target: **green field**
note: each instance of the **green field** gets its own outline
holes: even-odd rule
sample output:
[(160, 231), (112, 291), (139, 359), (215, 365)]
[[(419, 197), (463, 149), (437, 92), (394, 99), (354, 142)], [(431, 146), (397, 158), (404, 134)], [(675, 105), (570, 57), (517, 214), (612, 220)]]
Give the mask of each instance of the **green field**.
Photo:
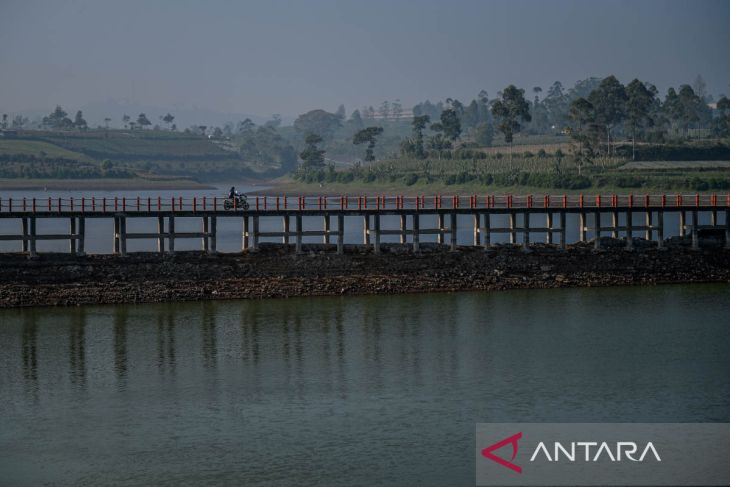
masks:
[(215, 141), (202, 136), (158, 131), (147, 131), (97, 130), (80, 132), (23, 131), (14, 138), (0, 138), (0, 178), (41, 180), (58, 179), (120, 179), (149, 178), (155, 176), (191, 178), (199, 180), (218, 180), (233, 177), (251, 177), (273, 169), (253, 161), (245, 161), (223, 141)]

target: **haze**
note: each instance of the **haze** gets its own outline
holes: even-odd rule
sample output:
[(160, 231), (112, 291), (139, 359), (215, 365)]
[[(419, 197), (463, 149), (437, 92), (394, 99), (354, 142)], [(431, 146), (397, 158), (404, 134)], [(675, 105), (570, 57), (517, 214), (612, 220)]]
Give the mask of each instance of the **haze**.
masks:
[(350, 110), (399, 98), (406, 108), (426, 99), (473, 98), (482, 88), (492, 95), (511, 82), (523, 88), (546, 87), (557, 79), (569, 86), (579, 79), (614, 74), (625, 83), (636, 77), (655, 83), (663, 94), (668, 86), (689, 83), (701, 73), (712, 95), (730, 94), (730, 65), (727, 61), (727, 49), (730, 44), (730, 3), (725, 1), (609, 2), (559, 1), (425, 1), (415, 2), (374, 0), (367, 2), (309, 0), (305, 2), (79, 1), (3, 0), (0, 9), (0, 110), (7, 112), (38, 111), (47, 113), (57, 104), (73, 109), (100, 103), (126, 103), (175, 109), (196, 108), (217, 112), (254, 114), (265, 117), (277, 112), (290, 119), (311, 108), (335, 109), (341, 102)]

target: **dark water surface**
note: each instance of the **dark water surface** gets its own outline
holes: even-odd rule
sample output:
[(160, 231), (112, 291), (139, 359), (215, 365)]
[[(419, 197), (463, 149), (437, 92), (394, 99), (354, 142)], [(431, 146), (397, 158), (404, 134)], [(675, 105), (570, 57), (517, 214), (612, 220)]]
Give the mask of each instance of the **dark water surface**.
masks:
[(474, 423), (491, 421), (618, 422), (683, 422), (730, 421), (730, 285), (696, 285), (647, 288), (577, 289), (399, 296), (328, 298), (50, 309), (0, 310), (0, 485), (367, 485), (474, 485)]

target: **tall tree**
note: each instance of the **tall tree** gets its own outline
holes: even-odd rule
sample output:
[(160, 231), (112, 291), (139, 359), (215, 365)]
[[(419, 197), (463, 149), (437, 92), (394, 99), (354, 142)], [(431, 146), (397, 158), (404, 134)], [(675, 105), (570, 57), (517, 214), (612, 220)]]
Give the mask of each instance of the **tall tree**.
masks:
[(579, 143), (578, 150), (576, 156), (576, 162), (578, 169), (578, 174), (581, 175), (582, 168), (587, 159), (584, 153), (584, 145), (586, 145), (591, 141), (586, 134), (585, 128), (594, 118), (594, 107), (589, 101), (582, 97), (580, 97), (572, 101), (569, 111), (569, 117), (574, 121), (576, 126), (571, 129), (571, 137)]
[(57, 130), (67, 130), (73, 128), (73, 123), (69, 117), (68, 119), (67, 112), (59, 105), (57, 105), (53, 112), (47, 116), (42, 119), (42, 124), (47, 127)]
[(308, 133), (305, 138), (305, 148), (299, 155), (303, 162), (302, 167), (306, 170), (319, 169), (324, 167), (325, 158), (324, 157), (325, 151), (319, 148), (319, 144), (323, 142), (323, 138), (319, 135), (314, 133)]
[(501, 99), (495, 101), (492, 106), (492, 113), (498, 121), (497, 127), (504, 135), (505, 139), (510, 145), (510, 162), (512, 159), (513, 135), (521, 130), (521, 122), (529, 122), (531, 119), (529, 103), (524, 99), (524, 90), (516, 88), (514, 85), (510, 85), (502, 91)]
[(378, 110), (378, 114), (381, 119), (386, 120), (390, 117), (391, 113), (390, 104), (387, 100), (385, 102), (384, 100)]
[(79, 129), (80, 130), (86, 130), (88, 127), (86, 120), (83, 117), (82, 111), (78, 110), (76, 113), (73, 124), (75, 128)]
[(626, 117), (631, 127), (632, 135), (632, 159), (635, 159), (635, 143), (637, 130), (653, 123), (650, 113), (655, 100), (655, 93), (651, 90), (643, 83), (636, 78), (627, 85), (626, 90), (627, 99), (626, 104)]
[(343, 122), (346, 118), (346, 110), (344, 104), (340, 104), (338, 108), (335, 113), (340, 119)]
[(623, 120), (626, 114), (626, 105), (627, 97), (625, 88), (612, 74), (602, 80), (597, 88), (592, 91), (588, 97), (588, 101), (593, 105), (595, 118), (597, 123), (601, 124), (605, 127), (607, 144), (607, 156), (610, 156), (610, 136), (612, 128)]
[(393, 118), (397, 121), (402, 117), (403, 113), (403, 108), (400, 99), (397, 99), (391, 103), (391, 113)]
[(452, 141), (459, 139), (462, 131), (460, 119), (456, 108), (450, 108), (443, 111), (442, 112), (440, 117), (442, 129), (445, 137)]
[(420, 159), (425, 158), (426, 154), (424, 147), (424, 136), (423, 132), (430, 122), (430, 118), (428, 115), (414, 116), (412, 123), (414, 139), (414, 148), (415, 156)]
[(356, 109), (352, 112), (349, 120), (348, 121), (349, 125), (356, 130), (361, 130), (364, 126), (364, 125), (360, 111)]
[(138, 116), (137, 120), (137, 124), (143, 129), (148, 126), (151, 125), (151, 122), (144, 113), (140, 113)]
[(162, 120), (168, 127), (169, 128), (172, 124), (175, 118), (174, 116), (169, 113), (167, 113), (163, 118), (162, 116)]
[(365, 143), (368, 143), (366, 150), (365, 161), (367, 162), (375, 160), (374, 153), (374, 148), (376, 143), (376, 139), (378, 135), (382, 134), (384, 128), (377, 126), (371, 126), (357, 132), (353, 138), (353, 144), (358, 145)]
[(308, 112), (299, 116), (294, 123), (294, 128), (299, 132), (305, 134), (317, 134), (325, 141), (331, 140), (336, 130), (341, 127), (341, 119), (335, 114), (319, 109)]

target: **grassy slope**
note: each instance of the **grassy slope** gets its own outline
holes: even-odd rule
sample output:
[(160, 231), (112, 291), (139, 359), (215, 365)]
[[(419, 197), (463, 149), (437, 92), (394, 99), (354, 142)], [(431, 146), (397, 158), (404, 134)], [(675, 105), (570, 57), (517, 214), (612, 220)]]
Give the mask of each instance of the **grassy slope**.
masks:
[(55, 158), (61, 158), (86, 162), (92, 161), (93, 159), (81, 153), (69, 150), (52, 143), (38, 140), (8, 139), (0, 139), (0, 155), (26, 155), (38, 157)]

